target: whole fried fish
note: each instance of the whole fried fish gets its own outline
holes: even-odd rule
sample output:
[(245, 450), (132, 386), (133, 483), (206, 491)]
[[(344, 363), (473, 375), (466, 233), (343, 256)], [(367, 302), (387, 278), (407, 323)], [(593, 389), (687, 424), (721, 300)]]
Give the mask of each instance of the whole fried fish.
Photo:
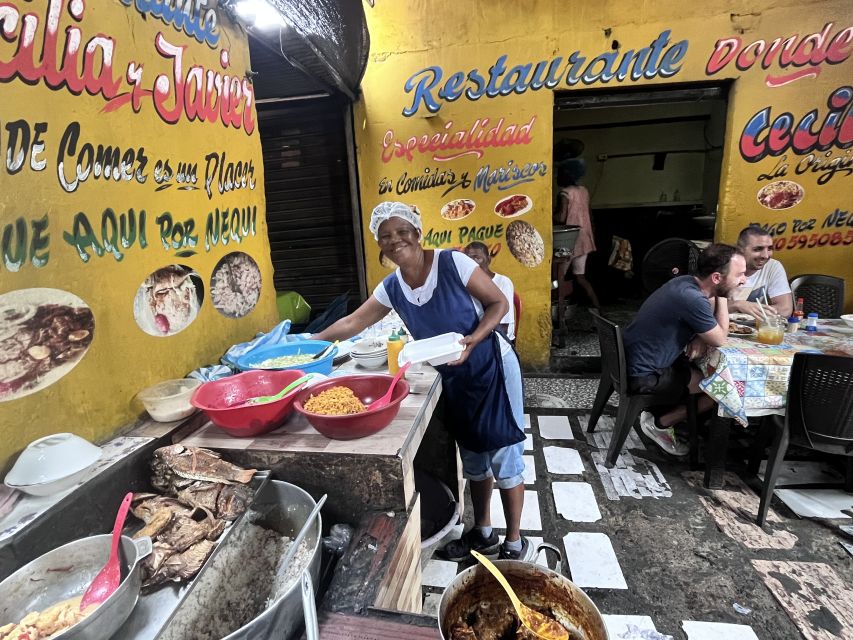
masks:
[(158, 448), (154, 453), (152, 465), (155, 475), (167, 481), (173, 474), (183, 479), (198, 480), (228, 484), (238, 483), (243, 484), (250, 482), (256, 472), (256, 469), (244, 469), (223, 460), (217, 453), (203, 448), (188, 447), (178, 444)]
[(212, 511), (216, 517), (228, 520), (233, 520), (246, 511), (253, 496), (251, 489), (244, 485), (230, 485), (198, 481), (177, 492), (178, 499), (185, 504), (206, 509)]
[(225, 522), (217, 519), (206, 509), (206, 514), (204, 518), (198, 521), (186, 516), (176, 516), (170, 526), (160, 534), (158, 540), (171, 547), (177, 552), (182, 552), (202, 539), (215, 540), (225, 528)]
[(192, 512), (192, 508), (186, 506), (174, 498), (151, 493), (136, 493), (134, 496), (131, 510), (134, 516), (140, 519), (147, 524), (151, 522), (156, 513), (162, 509), (167, 509), (175, 514), (184, 515), (188, 515)]
[(151, 587), (165, 582), (185, 580), (193, 577), (200, 569), (215, 547), (217, 543), (207, 540), (203, 540), (181, 553), (175, 553), (169, 556), (165, 560), (149, 578), (143, 583), (143, 587)]
[(153, 538), (168, 528), (175, 516), (175, 512), (165, 507), (156, 510), (150, 520), (146, 522), (145, 526), (132, 536), (136, 539), (148, 536)]

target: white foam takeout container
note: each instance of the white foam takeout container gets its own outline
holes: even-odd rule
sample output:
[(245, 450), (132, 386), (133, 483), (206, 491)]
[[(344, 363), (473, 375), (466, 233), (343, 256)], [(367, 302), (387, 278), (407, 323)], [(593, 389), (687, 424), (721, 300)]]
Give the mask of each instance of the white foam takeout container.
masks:
[(400, 352), (398, 359), (400, 365), (409, 362), (415, 364), (426, 362), (432, 366), (437, 366), (451, 362), (459, 358), (465, 348), (459, 341), (464, 337), (459, 333), (446, 333), (427, 339), (408, 342)]

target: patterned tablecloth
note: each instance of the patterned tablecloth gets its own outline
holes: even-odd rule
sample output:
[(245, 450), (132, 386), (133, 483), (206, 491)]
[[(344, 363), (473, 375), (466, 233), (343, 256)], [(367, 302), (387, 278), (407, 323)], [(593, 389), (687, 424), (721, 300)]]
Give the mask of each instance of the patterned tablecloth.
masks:
[(725, 346), (711, 349), (707, 355), (697, 362), (705, 377), (700, 384), (700, 388), (718, 403), (718, 412), (720, 416), (733, 418), (742, 425), (747, 426), (748, 417), (772, 414), (783, 414), (786, 403), (790, 370), (796, 352), (818, 352), (839, 355), (853, 356), (853, 331), (847, 331), (842, 321), (827, 320), (820, 323), (818, 332), (800, 331), (794, 334), (786, 334), (784, 342), (779, 345), (764, 345), (753, 339), (731, 337)]

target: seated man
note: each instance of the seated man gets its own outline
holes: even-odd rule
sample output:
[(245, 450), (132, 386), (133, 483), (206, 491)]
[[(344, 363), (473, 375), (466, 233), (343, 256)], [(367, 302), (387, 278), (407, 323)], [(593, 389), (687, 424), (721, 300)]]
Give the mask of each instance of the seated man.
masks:
[(772, 258), (773, 252), (773, 239), (767, 231), (756, 225), (746, 227), (740, 232), (737, 243), (746, 260), (746, 282), (731, 293), (729, 303), (729, 311), (749, 314), (757, 319), (763, 319), (759, 304), (768, 301), (775, 312), (784, 318), (789, 318), (793, 309), (793, 300), (785, 269), (779, 261)]
[(506, 276), (492, 272), (490, 268), (491, 258), (488, 248), (483, 242), (475, 241), (465, 247), (464, 252), (467, 256), (474, 260), (501, 291), (507, 299), (509, 304), (508, 312), (501, 320), (499, 327), (513, 344), (515, 343), (514, 288), (512, 281)]
[[(624, 333), (629, 388), (632, 393), (665, 394), (698, 393), (702, 374), (698, 369), (691, 366), (690, 361), (704, 354), (707, 346), (722, 346), (726, 341), (729, 321), (728, 317), (727, 294), (745, 281), (745, 258), (734, 246), (713, 243), (700, 254), (696, 276), (680, 276), (669, 281), (650, 295)], [(649, 412), (642, 412), (640, 419), (642, 431), (665, 451), (673, 455), (687, 455), (688, 447), (675, 439), (674, 425), (686, 419), (686, 406), (681, 405), (656, 419)], [(704, 411), (713, 406), (713, 400), (703, 395), (699, 402), (699, 410)]]

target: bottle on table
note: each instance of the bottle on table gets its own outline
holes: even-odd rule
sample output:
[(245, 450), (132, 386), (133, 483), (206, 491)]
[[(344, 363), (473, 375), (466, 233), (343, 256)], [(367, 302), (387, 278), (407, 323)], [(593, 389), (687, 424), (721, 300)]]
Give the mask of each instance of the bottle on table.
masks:
[(388, 361), (388, 367), (389, 373), (393, 375), (396, 374), (399, 369), (398, 357), (404, 345), (403, 342), (396, 333), (393, 333), (389, 336), (387, 345)]
[(793, 315), (797, 317), (802, 324), (804, 317), (804, 299), (800, 296), (796, 301), (794, 308)]
[(806, 331), (810, 331), (814, 332), (818, 330), (818, 325), (817, 327), (818, 319), (818, 314), (814, 312), (808, 314), (806, 321)]
[(788, 318), (787, 330), (786, 328), (787, 333), (796, 333), (800, 326), (800, 319), (797, 315), (793, 315)]

